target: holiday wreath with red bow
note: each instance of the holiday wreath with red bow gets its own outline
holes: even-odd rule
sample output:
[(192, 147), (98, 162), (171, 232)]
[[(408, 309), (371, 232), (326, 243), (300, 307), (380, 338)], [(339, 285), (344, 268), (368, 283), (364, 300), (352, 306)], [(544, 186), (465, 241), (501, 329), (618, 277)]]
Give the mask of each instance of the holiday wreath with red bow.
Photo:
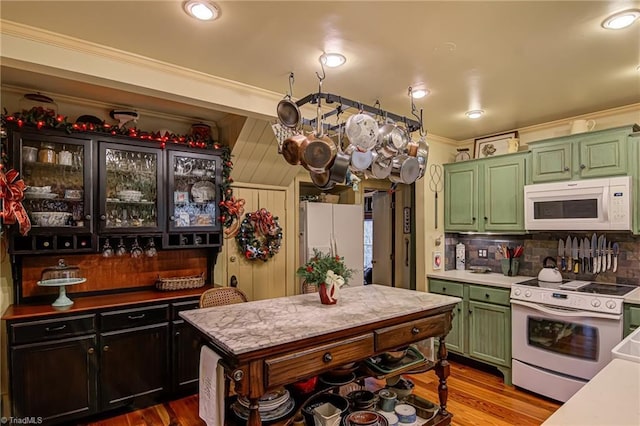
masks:
[(278, 217), (273, 216), (270, 212), (263, 208), (253, 213), (247, 213), (240, 226), (236, 239), (241, 251), (248, 260), (254, 260), (259, 259), (265, 261), (277, 254), (281, 246), (282, 236), (282, 229), (278, 222)]

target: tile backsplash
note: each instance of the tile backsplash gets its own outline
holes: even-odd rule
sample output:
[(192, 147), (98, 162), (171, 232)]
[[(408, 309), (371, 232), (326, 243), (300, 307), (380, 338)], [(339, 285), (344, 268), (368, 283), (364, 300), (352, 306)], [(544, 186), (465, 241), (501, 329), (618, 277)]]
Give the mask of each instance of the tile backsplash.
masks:
[[(519, 245), (524, 245), (523, 255), (519, 259), (519, 275), (536, 277), (542, 266), (543, 260), (548, 256), (557, 258), (558, 242), (561, 238), (564, 242), (568, 235), (581, 239), (585, 237), (590, 239), (594, 231), (569, 233), (565, 232), (548, 232), (525, 235), (473, 235), (449, 233), (445, 234), (445, 270), (455, 269), (455, 245), (462, 242), (466, 249), (466, 270), (473, 266), (487, 266), (494, 272), (501, 273), (501, 261), (502, 257), (497, 250), (498, 245), (504, 244), (513, 248)], [(618, 257), (618, 268), (615, 273), (610, 270), (596, 274), (561, 271), (563, 278), (634, 285), (640, 286), (640, 237), (625, 233), (605, 232), (607, 241), (618, 242), (620, 249)], [(479, 249), (487, 249), (487, 258), (478, 258)], [(599, 237), (601, 233), (595, 232)]]

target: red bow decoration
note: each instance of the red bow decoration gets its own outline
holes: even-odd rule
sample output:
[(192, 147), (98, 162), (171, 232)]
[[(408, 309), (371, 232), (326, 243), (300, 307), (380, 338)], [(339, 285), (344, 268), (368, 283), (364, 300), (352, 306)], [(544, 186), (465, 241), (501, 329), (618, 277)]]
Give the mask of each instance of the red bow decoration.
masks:
[(232, 196), (229, 200), (219, 203), (226, 208), (228, 213), (231, 215), (238, 217), (242, 216), (244, 214), (244, 210), (245, 200), (243, 199), (236, 200), (235, 197)]
[(2, 202), (2, 208), (0, 212), (0, 217), (3, 223), (10, 225), (18, 222), (20, 233), (25, 236), (31, 228), (31, 224), (28, 216), (21, 202), (24, 198), (24, 191), (26, 187), (22, 179), (18, 179), (19, 174), (17, 170), (11, 169), (5, 174), (0, 165), (0, 199)]
[(227, 200), (220, 203), (220, 207), (226, 208), (227, 212), (230, 216), (234, 216), (233, 221), (229, 228), (224, 231), (225, 234), (225, 238), (232, 238), (236, 236), (239, 231), (240, 227), (240, 217), (244, 214), (244, 210), (245, 200), (241, 199), (237, 200), (232, 196)]
[(263, 236), (274, 235), (277, 231), (272, 213), (263, 208), (251, 214), (251, 220), (255, 225), (256, 230)]

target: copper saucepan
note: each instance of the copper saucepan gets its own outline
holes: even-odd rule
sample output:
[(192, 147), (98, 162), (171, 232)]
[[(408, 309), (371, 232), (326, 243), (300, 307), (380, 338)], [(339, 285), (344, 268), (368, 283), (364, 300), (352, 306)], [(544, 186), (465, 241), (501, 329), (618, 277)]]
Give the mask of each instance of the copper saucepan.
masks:
[(309, 170), (320, 173), (329, 169), (333, 163), (337, 152), (336, 144), (326, 135), (320, 135), (310, 139), (303, 151), (302, 156), (302, 160), (309, 168)]
[(282, 154), (285, 159), (289, 164), (293, 165), (297, 165), (301, 164), (302, 159), (302, 155), (306, 148), (309, 142), (309, 140), (305, 135), (301, 134), (297, 134), (288, 138), (283, 142), (282, 149)]

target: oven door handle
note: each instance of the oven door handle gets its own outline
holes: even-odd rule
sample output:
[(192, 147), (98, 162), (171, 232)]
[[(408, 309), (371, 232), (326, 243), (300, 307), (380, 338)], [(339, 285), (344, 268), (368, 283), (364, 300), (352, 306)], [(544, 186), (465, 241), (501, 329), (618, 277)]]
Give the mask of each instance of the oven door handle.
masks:
[(560, 316), (563, 317), (579, 317), (598, 318), (614, 320), (620, 320), (623, 315), (609, 314), (603, 313), (573, 310), (570, 311), (554, 309), (550, 307), (528, 302), (516, 300), (511, 300), (511, 305), (518, 305), (530, 308), (547, 314)]

